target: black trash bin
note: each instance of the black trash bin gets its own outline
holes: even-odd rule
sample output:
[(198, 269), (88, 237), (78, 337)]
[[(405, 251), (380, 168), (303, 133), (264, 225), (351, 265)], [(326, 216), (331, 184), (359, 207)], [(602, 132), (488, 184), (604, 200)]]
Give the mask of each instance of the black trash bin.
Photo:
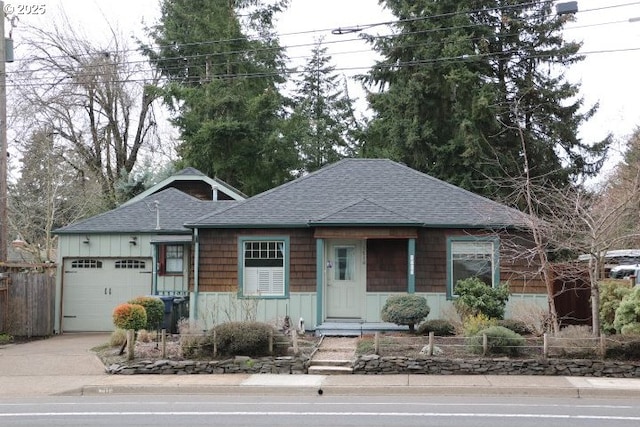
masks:
[(171, 332), (172, 320), (174, 301), (177, 298), (174, 296), (156, 296), (163, 301), (164, 305), (164, 316), (161, 328)]
[(181, 319), (189, 317), (189, 297), (175, 297), (172, 303), (173, 306), (171, 314), (171, 333), (175, 334), (179, 332), (178, 329), (178, 324)]

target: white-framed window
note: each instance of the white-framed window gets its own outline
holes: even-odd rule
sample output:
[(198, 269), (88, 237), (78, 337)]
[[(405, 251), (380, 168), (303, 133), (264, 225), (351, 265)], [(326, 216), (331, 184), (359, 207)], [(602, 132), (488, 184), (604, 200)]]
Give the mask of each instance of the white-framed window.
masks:
[(118, 269), (144, 269), (145, 267), (145, 262), (140, 260), (124, 259), (126, 260), (119, 260), (115, 261), (115, 268)]
[(288, 238), (267, 237), (263, 238), (249, 237), (240, 237), (239, 242), (239, 261), (240, 295), (248, 297), (285, 297), (287, 293), (288, 249)]
[(184, 267), (184, 245), (161, 245), (159, 248), (159, 271), (160, 275), (182, 275)]
[(93, 259), (78, 259), (80, 260), (76, 260), (72, 261), (71, 266), (72, 268), (81, 269), (98, 269), (102, 268), (102, 261)]
[(447, 297), (456, 296), (455, 287), (457, 281), (472, 277), (477, 277), (489, 286), (493, 287), (498, 285), (499, 281), (499, 240), (495, 238), (451, 237), (448, 240), (448, 247), (447, 254), (448, 268), (447, 267), (448, 278)]

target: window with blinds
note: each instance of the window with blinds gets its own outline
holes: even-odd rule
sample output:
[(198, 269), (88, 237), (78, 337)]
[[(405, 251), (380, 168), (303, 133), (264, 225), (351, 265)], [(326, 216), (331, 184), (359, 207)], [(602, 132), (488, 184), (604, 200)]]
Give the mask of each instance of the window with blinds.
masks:
[(243, 258), (242, 262), (243, 270), (243, 282), (242, 287), (244, 296), (285, 296), (285, 241), (279, 240), (264, 240), (257, 241), (247, 240), (243, 242)]

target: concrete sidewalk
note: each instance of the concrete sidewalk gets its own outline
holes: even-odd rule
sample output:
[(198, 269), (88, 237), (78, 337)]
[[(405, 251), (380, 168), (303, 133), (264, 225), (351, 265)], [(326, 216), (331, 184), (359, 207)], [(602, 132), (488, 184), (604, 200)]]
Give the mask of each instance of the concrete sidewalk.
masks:
[(296, 395), (305, 394), (341, 395), (352, 394), (383, 395), (521, 395), (560, 397), (609, 397), (640, 398), (640, 379), (619, 379), (580, 377), (527, 376), (481, 376), (387, 375), (368, 376), (364, 375), (281, 375), (259, 374), (255, 375), (237, 374), (213, 375), (109, 375), (105, 373), (104, 366), (90, 349), (108, 341), (109, 334), (66, 334), (48, 339), (0, 347), (0, 398), (55, 395), (197, 394), (226, 394)]

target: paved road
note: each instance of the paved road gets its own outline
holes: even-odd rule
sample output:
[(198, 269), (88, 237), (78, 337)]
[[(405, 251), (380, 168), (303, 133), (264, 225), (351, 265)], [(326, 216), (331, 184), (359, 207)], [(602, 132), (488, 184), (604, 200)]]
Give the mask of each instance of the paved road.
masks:
[(624, 400), (523, 398), (503, 397), (497, 398), (473, 397), (397, 396), (372, 397), (367, 395), (334, 397), (261, 396), (143, 396), (61, 397), (0, 403), (0, 426), (57, 426), (80, 425), (105, 426), (172, 426), (180, 425), (253, 426), (314, 427), (327, 426), (407, 426), (518, 427), (558, 427), (607, 426), (634, 427), (640, 424), (640, 410), (635, 399)]

